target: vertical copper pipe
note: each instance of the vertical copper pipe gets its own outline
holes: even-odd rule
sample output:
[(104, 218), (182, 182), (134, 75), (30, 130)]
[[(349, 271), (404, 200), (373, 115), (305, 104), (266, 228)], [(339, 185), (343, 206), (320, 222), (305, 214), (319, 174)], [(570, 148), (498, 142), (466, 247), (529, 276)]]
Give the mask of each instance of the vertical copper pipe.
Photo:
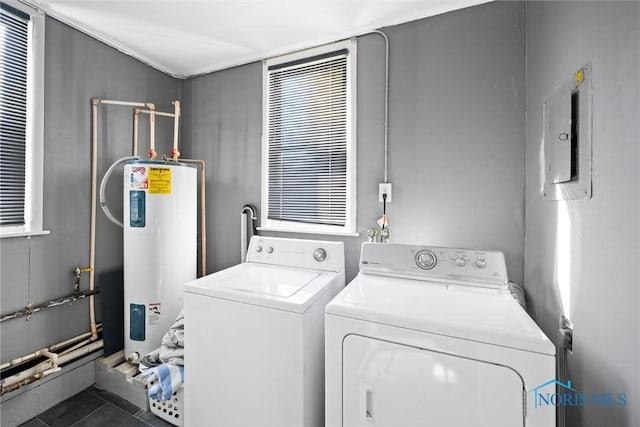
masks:
[(133, 140), (132, 155), (134, 156), (138, 156), (138, 126), (140, 109), (136, 107), (133, 111)]
[[(92, 134), (91, 177), (91, 198), (90, 221), (90, 228), (89, 273), (89, 290), (93, 290), (95, 285), (95, 255), (96, 215), (97, 183), (97, 150), (98, 136), (97, 134), (98, 106), (102, 100), (96, 99), (92, 99)], [(91, 338), (94, 340), (98, 338), (95, 316), (95, 299), (92, 294), (89, 299), (90, 321)]]

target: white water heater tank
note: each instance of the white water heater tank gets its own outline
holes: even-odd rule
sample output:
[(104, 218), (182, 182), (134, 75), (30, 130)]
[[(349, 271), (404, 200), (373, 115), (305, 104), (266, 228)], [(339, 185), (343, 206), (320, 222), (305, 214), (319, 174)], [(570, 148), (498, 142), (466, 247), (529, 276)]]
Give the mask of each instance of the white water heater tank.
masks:
[(134, 160), (125, 163), (124, 174), (124, 318), (125, 328), (124, 353), (127, 358), (136, 353), (141, 358), (160, 346), (163, 335), (167, 332), (183, 305), (183, 284), (196, 278), (197, 270), (197, 171), (194, 166), (175, 162)]

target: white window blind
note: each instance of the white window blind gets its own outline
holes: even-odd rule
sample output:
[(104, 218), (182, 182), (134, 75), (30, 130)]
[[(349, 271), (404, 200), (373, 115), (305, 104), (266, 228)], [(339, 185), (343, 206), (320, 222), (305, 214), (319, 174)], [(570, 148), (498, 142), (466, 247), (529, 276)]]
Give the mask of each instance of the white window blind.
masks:
[(312, 57), (274, 65), (268, 67), (268, 193), (267, 219), (272, 220), (343, 227), (348, 223), (349, 205), (348, 182), (349, 103), (348, 84), (348, 50), (339, 50)]
[(25, 190), (27, 123), (27, 95), (29, 39), (29, 26), (30, 16), (2, 2), (0, 12), (0, 174), (0, 225), (25, 225)]

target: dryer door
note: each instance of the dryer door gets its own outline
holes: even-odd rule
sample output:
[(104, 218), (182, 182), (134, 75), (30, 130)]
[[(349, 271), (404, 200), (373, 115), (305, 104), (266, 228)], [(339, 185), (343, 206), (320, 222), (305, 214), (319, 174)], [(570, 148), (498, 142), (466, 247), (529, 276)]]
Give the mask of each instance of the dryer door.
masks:
[(343, 342), (343, 426), (412, 426), (524, 426), (523, 401), (523, 382), (516, 372), (504, 366), (355, 335), (348, 335)]

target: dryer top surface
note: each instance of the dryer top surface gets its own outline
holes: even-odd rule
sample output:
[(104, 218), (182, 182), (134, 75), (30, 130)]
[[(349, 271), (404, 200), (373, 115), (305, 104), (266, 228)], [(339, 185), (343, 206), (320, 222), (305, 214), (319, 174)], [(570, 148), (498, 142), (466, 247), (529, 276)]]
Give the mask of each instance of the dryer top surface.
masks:
[(551, 355), (555, 355), (555, 347), (525, 311), (513, 298), (506, 289), (489, 288), (446, 283), (441, 283), (360, 273), (326, 308), (327, 314), (356, 319), (511, 348)]

